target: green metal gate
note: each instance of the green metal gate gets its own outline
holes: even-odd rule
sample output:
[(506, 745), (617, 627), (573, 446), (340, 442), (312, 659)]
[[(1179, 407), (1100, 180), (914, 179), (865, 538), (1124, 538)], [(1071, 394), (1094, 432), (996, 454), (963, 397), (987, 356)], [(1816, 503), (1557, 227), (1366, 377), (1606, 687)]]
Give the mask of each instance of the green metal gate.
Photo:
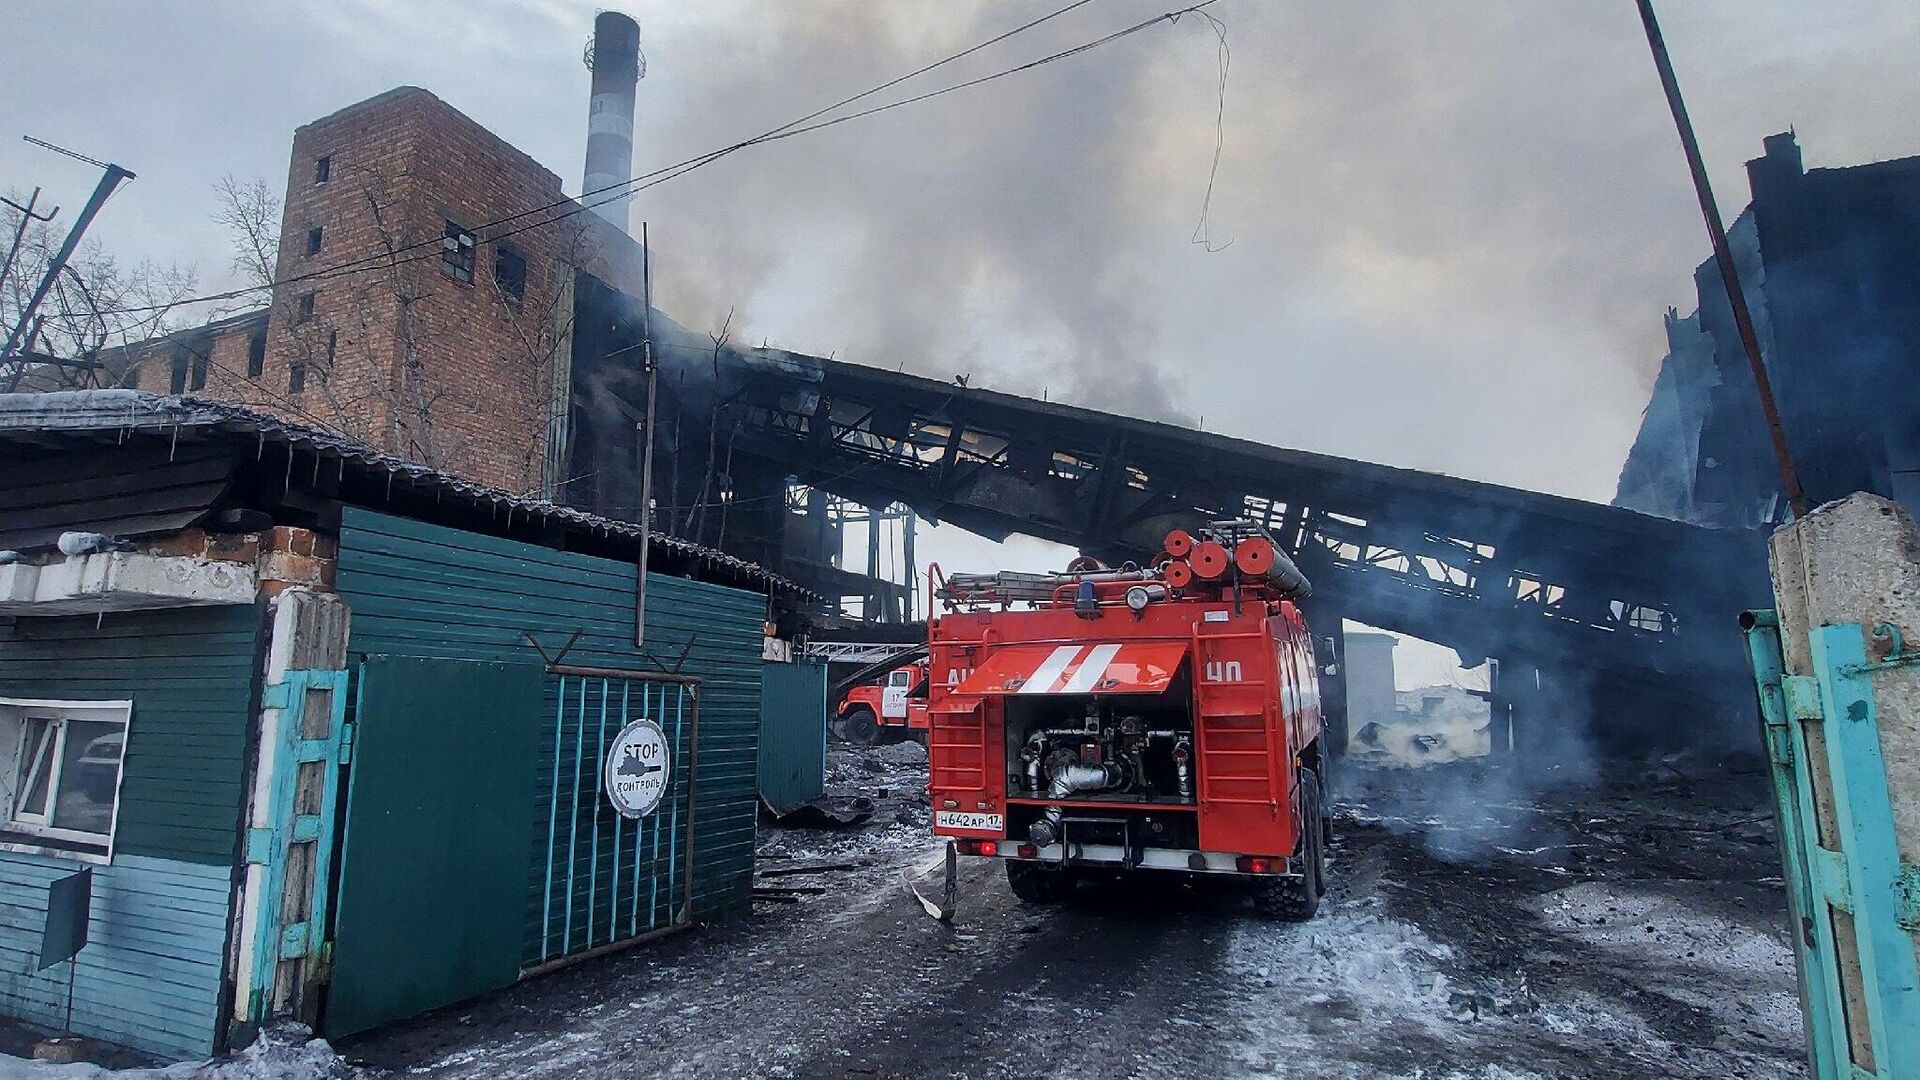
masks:
[(761, 721), (758, 754), (759, 797), (776, 813), (785, 813), (807, 804), (824, 794), (826, 781), (827, 669), (823, 663), (770, 663), (763, 666), (761, 676)]
[(328, 1036), (351, 1033), (512, 984), (520, 974), (519, 938), (527, 886), (525, 862), (501, 853), (526, 850), (532, 839), (543, 674), (539, 666), (375, 655), (364, 657), (358, 670), (353, 761), (350, 766), (330, 987), (323, 1028)]
[[(549, 674), (549, 729), (541, 740), (541, 798), (536, 801), (533, 877), (522, 966), (536, 969), (691, 923), (693, 806), (699, 717), (697, 680), (636, 672), (556, 667)], [(669, 788), (653, 812), (636, 820), (626, 819), (608, 803), (604, 783), (607, 751), (628, 723), (645, 719), (658, 724), (670, 750)]]

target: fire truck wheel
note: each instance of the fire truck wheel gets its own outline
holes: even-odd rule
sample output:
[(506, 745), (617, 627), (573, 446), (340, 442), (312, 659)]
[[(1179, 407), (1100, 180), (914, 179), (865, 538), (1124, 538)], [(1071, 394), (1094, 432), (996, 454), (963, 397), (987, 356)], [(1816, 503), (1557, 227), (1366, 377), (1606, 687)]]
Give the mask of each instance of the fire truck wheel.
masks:
[(1301, 820), (1308, 826), (1302, 830), (1302, 853), (1305, 863), (1303, 877), (1265, 880), (1256, 885), (1254, 899), (1255, 912), (1263, 917), (1296, 922), (1308, 921), (1316, 913), (1325, 880), (1325, 847), (1323, 829), (1318, 827), (1321, 815), (1321, 797), (1317, 778), (1311, 769), (1303, 769), (1300, 774)]
[(1019, 900), (1031, 904), (1059, 903), (1069, 895), (1073, 884), (1062, 870), (1027, 862), (1009, 860), (1006, 865), (1009, 886)]
[(858, 707), (848, 712), (845, 716), (842, 725), (844, 736), (848, 742), (865, 747), (875, 746), (880, 740), (881, 730), (877, 716), (870, 708)]

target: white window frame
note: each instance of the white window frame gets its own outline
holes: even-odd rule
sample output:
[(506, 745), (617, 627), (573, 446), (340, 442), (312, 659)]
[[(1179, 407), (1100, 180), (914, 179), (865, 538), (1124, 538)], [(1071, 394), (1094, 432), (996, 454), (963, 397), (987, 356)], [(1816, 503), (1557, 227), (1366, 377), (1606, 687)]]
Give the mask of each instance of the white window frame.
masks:
[[(0, 817), (0, 850), (23, 852), (102, 864), (111, 862), (124, 782), (126, 745), (130, 730), (132, 700), (67, 700), (0, 697), (0, 717), (20, 726), (11, 760), (0, 760), (0, 780), (4, 817)], [(121, 727), (120, 757), (116, 764), (112, 809), (105, 834), (53, 826), (70, 722), (118, 723)], [(48, 799), (44, 814), (26, 814), (18, 808), (28, 786), (25, 733), (29, 721), (47, 719), (57, 724), (48, 762), (52, 772), (47, 785)], [(85, 847), (54, 846), (41, 840)]]

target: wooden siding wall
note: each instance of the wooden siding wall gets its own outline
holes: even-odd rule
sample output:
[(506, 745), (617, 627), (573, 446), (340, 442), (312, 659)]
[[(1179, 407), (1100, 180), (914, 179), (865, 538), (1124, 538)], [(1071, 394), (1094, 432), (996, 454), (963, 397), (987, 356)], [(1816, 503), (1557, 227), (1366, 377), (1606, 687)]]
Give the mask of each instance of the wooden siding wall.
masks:
[[(0, 627), (0, 696), (133, 701), (112, 865), (96, 867), (90, 938), (75, 973), (75, 1031), (169, 1058), (203, 1057), (214, 1049), (243, 790), (244, 764), (262, 622), (257, 607), (238, 606), (19, 620)], [(48, 882), (85, 865), (69, 859), (0, 851), (0, 1012), (57, 1029), (64, 1014), (66, 966), (34, 973)]]
[[(531, 632), (552, 653), (576, 630), (584, 631), (565, 663), (616, 668), (656, 668), (632, 643), (637, 566), (431, 525), (350, 507), (343, 516), (337, 588), (354, 613), (350, 652), (539, 664), (540, 658), (523, 635)], [(701, 677), (694, 904), (696, 919), (716, 922), (748, 911), (757, 811), (757, 750), (764, 599), (760, 594), (678, 578), (649, 574), (647, 653), (671, 664), (692, 643), (683, 673)], [(542, 779), (532, 807), (538, 834), (528, 865), (541, 869), (529, 886), (529, 955), (538, 956), (550, 784)], [(537, 766), (543, 779), (553, 771), (551, 739), (546, 739)], [(556, 715), (558, 678), (547, 679), (545, 716)], [(587, 879), (587, 847), (582, 843), (580, 878)]]

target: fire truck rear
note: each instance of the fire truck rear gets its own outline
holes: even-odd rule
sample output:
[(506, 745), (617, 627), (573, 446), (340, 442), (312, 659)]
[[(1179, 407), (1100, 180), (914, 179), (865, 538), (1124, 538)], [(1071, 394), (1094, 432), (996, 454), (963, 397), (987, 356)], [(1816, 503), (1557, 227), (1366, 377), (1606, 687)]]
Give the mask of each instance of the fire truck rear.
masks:
[(1317, 674), (1310, 636), (1297, 603), (1311, 588), (1280, 546), (1252, 522), (1223, 520), (1196, 534), (1173, 531), (1153, 566), (1108, 568), (1083, 558), (1059, 574), (956, 574), (933, 582), (946, 610), (931, 621), (930, 786), (935, 833), (950, 838), (957, 854), (1003, 859), (1011, 888), (1025, 902), (1057, 901), (1082, 878), (1147, 873), (1237, 876), (1253, 883), (1256, 907), (1265, 915), (1302, 921), (1314, 915), (1322, 891), (1328, 830)]

